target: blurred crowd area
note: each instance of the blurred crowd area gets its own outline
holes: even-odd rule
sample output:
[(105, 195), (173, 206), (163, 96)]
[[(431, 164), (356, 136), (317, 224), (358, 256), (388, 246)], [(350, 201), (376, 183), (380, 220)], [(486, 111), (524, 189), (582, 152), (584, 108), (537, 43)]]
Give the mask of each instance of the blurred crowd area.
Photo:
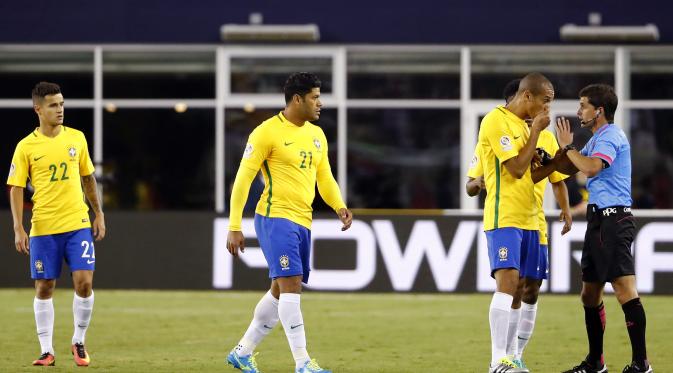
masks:
[[(225, 201), (229, 195), (247, 137), (254, 127), (284, 108), (281, 93), (284, 78), (291, 72), (306, 70), (317, 73), (323, 81), (324, 110), (317, 124), (323, 128), (329, 141), (329, 155), (335, 177), (340, 164), (337, 150), (340, 115), (345, 115), (347, 196), (350, 208), (460, 209), (465, 177), (462, 173), (461, 139), (467, 128), (478, 130), (478, 125), (467, 126), (461, 113), (461, 51), (366, 51), (360, 48), (346, 55), (345, 109), (340, 111), (334, 95), (335, 65), (332, 57), (231, 57), (228, 72), (230, 94), (249, 98), (249, 103), (224, 106), (224, 159), (216, 160), (216, 60), (214, 51), (164, 52), (114, 51), (102, 53), (102, 161), (96, 164), (107, 210), (215, 210), (216, 162), (224, 162)], [(629, 92), (620, 95), (631, 99), (624, 116), (632, 148), (634, 208), (673, 209), (673, 51), (668, 48), (635, 49), (630, 53)], [(42, 80), (60, 83), (66, 100), (65, 124), (85, 132), (93, 158), (96, 144), (94, 140), (94, 58), (92, 52), (4, 51), (0, 51), (0, 112), (4, 134), (0, 138), (0, 161), (8, 170), (15, 145), (39, 124), (27, 101), (33, 85)], [(570, 116), (580, 147), (591, 135), (575, 117), (578, 90), (590, 83), (615, 84), (615, 51), (608, 47), (589, 52), (586, 48), (574, 53), (529, 47), (508, 52), (476, 49), (471, 55), (470, 96), (467, 101), (476, 122), (501, 100), (502, 89), (508, 81), (535, 70), (546, 74), (556, 86), (555, 116)], [(252, 211), (264, 184), (260, 176), (253, 184), (246, 210)], [(585, 197), (582, 177), (567, 180), (579, 204)], [(10, 208), (6, 192), (0, 200), (0, 208)], [(329, 210), (318, 197), (315, 210)], [(651, 100), (665, 103), (659, 106), (646, 104)], [(168, 103), (184, 99), (183, 105)]]

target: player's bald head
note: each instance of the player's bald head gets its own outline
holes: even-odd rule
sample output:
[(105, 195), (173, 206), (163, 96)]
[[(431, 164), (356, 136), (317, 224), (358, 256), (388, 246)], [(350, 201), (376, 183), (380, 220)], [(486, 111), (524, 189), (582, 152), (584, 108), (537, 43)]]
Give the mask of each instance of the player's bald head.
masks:
[(544, 93), (548, 90), (553, 90), (553, 86), (550, 80), (540, 73), (535, 72), (527, 74), (524, 78), (522, 78), (520, 83), (518, 92), (521, 93), (525, 91), (529, 91), (531, 93), (536, 96)]

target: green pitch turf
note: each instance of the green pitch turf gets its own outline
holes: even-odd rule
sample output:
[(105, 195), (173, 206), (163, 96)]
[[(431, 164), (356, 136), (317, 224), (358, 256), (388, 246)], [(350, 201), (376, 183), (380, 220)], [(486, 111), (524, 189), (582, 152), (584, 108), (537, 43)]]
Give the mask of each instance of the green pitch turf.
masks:
[[(331, 294), (307, 292), (302, 299), (309, 353), (323, 366), (338, 372), (486, 372), (491, 352), (487, 313), (491, 295)], [(224, 364), (225, 356), (245, 331), (261, 292), (112, 291), (97, 290), (93, 317), (86, 343), (93, 361), (88, 371), (111, 372), (237, 372)], [(29, 289), (0, 290), (0, 372), (76, 372), (69, 350), (72, 328), (72, 290), (58, 288), (55, 298), (56, 317), (54, 342), (57, 366), (46, 368), (28, 366), (39, 354), (32, 307), (33, 291)], [(524, 357), (532, 372), (558, 372), (579, 362), (587, 350), (582, 309), (577, 296), (558, 296), (542, 295), (535, 332)], [(647, 310), (649, 355), (656, 372), (673, 372), (672, 342), (673, 330), (673, 297), (644, 296), (644, 304)], [(620, 372), (631, 356), (623, 315), (614, 297), (610, 295), (606, 300), (607, 326), (605, 341), (606, 359), (611, 372)], [(258, 348), (258, 363), (263, 372), (293, 372), (294, 363), (280, 324)]]

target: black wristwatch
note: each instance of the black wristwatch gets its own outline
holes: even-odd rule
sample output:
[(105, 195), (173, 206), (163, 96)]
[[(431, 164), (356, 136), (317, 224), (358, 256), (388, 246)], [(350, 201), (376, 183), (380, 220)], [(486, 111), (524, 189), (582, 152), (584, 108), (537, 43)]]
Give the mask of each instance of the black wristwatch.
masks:
[(576, 146), (573, 144), (569, 144), (564, 147), (565, 152), (566, 151), (573, 150), (577, 150)]

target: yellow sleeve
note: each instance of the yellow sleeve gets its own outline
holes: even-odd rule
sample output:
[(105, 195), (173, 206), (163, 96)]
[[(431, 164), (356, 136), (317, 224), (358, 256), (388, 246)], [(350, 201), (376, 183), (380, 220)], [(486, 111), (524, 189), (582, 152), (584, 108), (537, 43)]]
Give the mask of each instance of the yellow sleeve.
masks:
[(272, 139), (273, 134), (269, 133), (268, 129), (260, 125), (250, 134), (241, 161), (240, 166), (248, 168), (256, 172), (259, 171), (262, 164), (267, 158), (271, 152), (273, 144)]
[(497, 115), (493, 114), (487, 116), (483, 121), (482, 126), (483, 132), (484, 130), (483, 142), (487, 143), (501, 163), (518, 155), (518, 150), (514, 148), (513, 141), (514, 135), (509, 128), (505, 124), (505, 120)]
[(241, 231), (242, 217), (243, 210), (248, 197), (250, 186), (258, 172), (246, 167), (241, 164), (239, 168), (233, 185), (230, 203), (230, 212), (229, 231)]
[(481, 147), (479, 142), (475, 147), (474, 154), (468, 171), (467, 176), (475, 179), (482, 176), (484, 174), (481, 156)]
[[(556, 139), (552, 133), (547, 130), (544, 131), (547, 133), (546, 137), (546, 141), (544, 145), (545, 150), (550, 154), (553, 158), (559, 149), (559, 146)], [(556, 183), (565, 180), (570, 176), (554, 171), (547, 177), (551, 183)]]
[(319, 193), (325, 202), (336, 212), (340, 209), (346, 207), (341, 195), (338, 183), (336, 181), (333, 176), (329, 162), (328, 155), (328, 147), (326, 139), (323, 134), (323, 142), (325, 146), (324, 150), (325, 154), (318, 167), (317, 172), (316, 179)]
[(17, 186), (20, 187), (25, 188), (28, 177), (29, 163), (29, 159), (26, 154), (21, 143), (19, 143), (16, 148), (11, 162), (9, 173), (7, 181), (7, 185)]
[(89, 154), (87, 141), (84, 135), (82, 133), (82, 138), (81, 140), (83, 145), (79, 161), (79, 170), (80, 176), (86, 176), (90, 175), (94, 173), (95, 169)]

